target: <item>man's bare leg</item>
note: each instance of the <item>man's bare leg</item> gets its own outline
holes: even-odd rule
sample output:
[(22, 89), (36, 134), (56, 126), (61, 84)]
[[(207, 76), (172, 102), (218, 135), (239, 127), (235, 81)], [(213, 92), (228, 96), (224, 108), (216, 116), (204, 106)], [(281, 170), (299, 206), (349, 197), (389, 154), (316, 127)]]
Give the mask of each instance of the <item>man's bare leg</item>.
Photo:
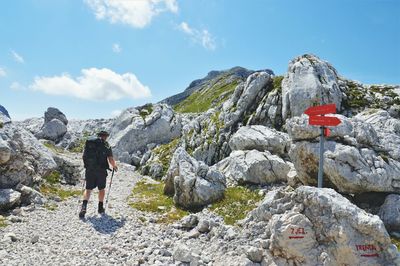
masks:
[(99, 190), (98, 198), (99, 200), (98, 211), (99, 213), (103, 213), (105, 212), (103, 204), (105, 195), (105, 189), (100, 189), (102, 190)]

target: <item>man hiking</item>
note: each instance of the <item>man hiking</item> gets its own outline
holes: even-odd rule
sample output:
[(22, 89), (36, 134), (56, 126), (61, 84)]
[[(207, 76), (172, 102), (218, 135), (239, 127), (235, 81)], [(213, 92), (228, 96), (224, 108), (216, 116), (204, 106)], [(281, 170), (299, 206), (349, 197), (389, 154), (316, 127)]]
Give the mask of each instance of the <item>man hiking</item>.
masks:
[(98, 198), (99, 199), (98, 206), (98, 213), (103, 214), (105, 210), (103, 205), (105, 194), (107, 171), (110, 165), (114, 171), (119, 170), (113, 157), (112, 150), (106, 139), (109, 137), (109, 133), (105, 131), (101, 131), (97, 134), (97, 138), (91, 138), (86, 141), (83, 156), (85, 171), (85, 176), (86, 186), (83, 195), (83, 202), (79, 216), (80, 218), (84, 218), (86, 213), (88, 203), (92, 190), (97, 187), (99, 191)]

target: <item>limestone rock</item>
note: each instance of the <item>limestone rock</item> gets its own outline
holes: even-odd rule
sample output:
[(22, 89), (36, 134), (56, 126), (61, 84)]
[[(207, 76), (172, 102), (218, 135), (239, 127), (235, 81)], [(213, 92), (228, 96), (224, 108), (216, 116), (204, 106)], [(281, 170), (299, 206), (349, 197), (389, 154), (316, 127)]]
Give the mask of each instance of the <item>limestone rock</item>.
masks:
[[(269, 252), (274, 256), (269, 259), (278, 263), (290, 263), (309, 265), (395, 265), (400, 257), (387, 232), (382, 221), (376, 216), (369, 214), (355, 206), (342, 196), (333, 190), (324, 188), (320, 189), (313, 187), (301, 186), (295, 190), (285, 189), (280, 189), (269, 192), (261, 205), (249, 214), (244, 224), (255, 233), (265, 235), (271, 242)], [(262, 226), (255, 226), (261, 223), (266, 224)]]
[(64, 113), (63, 113), (58, 109), (53, 107), (49, 107), (45, 113), (44, 116), (44, 122), (45, 124), (48, 123), (54, 119), (56, 119), (60, 121), (65, 125), (69, 124), (68, 123), (68, 121)]
[[(0, 188), (13, 188), (20, 183), (28, 186), (32, 186), (34, 182), (40, 181), (42, 177), (54, 170), (57, 166), (51, 154), (32, 134), (21, 127), (12, 123), (4, 126), (0, 131), (0, 143), (8, 148), (7, 154), (10, 153), (10, 157), (7, 162), (3, 163), (0, 168)], [(4, 148), (2, 152), (4, 157)]]
[(6, 211), (13, 208), (18, 206), (21, 202), (21, 193), (20, 193), (17, 191), (10, 189), (0, 189), (0, 211)]
[(251, 150), (256, 149), (260, 151), (268, 151), (274, 154), (281, 155), (285, 153), (289, 138), (287, 134), (264, 126), (255, 125), (251, 126), (242, 127), (233, 135), (229, 142), (229, 145), (232, 150)]
[[(386, 161), (373, 150), (365, 148), (358, 149), (355, 147), (345, 145), (331, 141), (325, 142), (324, 165), (324, 175), (340, 192), (349, 193), (360, 193), (369, 191), (382, 192), (400, 192), (400, 185), (399, 181), (400, 173), (400, 162), (391, 159)], [(294, 164), (300, 180), (305, 184), (316, 184), (319, 160), (319, 143), (311, 143), (304, 141), (293, 144), (289, 154)]]
[(190, 209), (197, 209), (216, 201), (223, 197), (226, 185), (225, 177), (218, 171), (211, 167), (209, 167), (203, 163), (198, 161), (193, 158), (182, 148), (178, 148), (175, 152), (166, 176), (164, 193), (171, 195), (174, 195), (174, 202), (182, 207)]
[(379, 212), (379, 216), (384, 223), (386, 227), (386, 229), (390, 232), (400, 232), (400, 211), (399, 207), (400, 201), (400, 195), (396, 194), (392, 194), (387, 196), (384, 203), (381, 207)]
[(233, 151), (228, 158), (221, 161), (214, 166), (223, 173), (231, 184), (260, 184), (264, 185), (287, 180), (287, 175), (292, 167), (277, 155), (273, 155), (267, 151), (265, 152), (261, 152), (257, 150), (252, 150), (248, 151)]
[(36, 134), (36, 137), (44, 139), (51, 140), (56, 142), (65, 135), (66, 131), (67, 133), (67, 128), (65, 124), (61, 121), (57, 119), (54, 119), (44, 124), (40, 132)]
[(284, 121), (288, 118), (302, 115), (306, 109), (316, 103), (335, 103), (338, 110), (341, 110), (342, 97), (342, 93), (339, 87), (338, 80), (338, 75), (335, 69), (328, 63), (313, 55), (306, 55), (308, 54), (293, 59), (289, 64), (288, 71), (282, 82), (282, 89), (283, 105), (282, 113)]
[(39, 192), (35, 190), (32, 188), (25, 186), (21, 185), (23, 186), (17, 188), (18, 190), (21, 194), (21, 200), (22, 204), (28, 205), (32, 203), (41, 205), (46, 203), (47, 201), (45, 197)]
[(114, 154), (118, 159), (124, 152), (128, 152), (130, 156), (140, 150), (143, 153), (147, 151), (147, 146), (149, 143), (162, 144), (167, 143), (181, 135), (181, 118), (175, 114), (171, 107), (164, 104), (157, 104), (152, 107), (153, 109), (149, 115), (142, 117), (139, 110), (132, 108), (126, 110), (114, 121), (109, 142), (113, 149)]

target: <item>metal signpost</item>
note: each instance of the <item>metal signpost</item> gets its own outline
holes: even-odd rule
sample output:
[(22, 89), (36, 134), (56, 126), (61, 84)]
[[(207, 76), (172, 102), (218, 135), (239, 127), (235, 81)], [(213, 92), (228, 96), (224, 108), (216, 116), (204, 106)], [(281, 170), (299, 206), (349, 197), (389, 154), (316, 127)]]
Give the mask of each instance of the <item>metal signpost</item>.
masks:
[(323, 164), (324, 144), (325, 136), (329, 136), (330, 132), (329, 128), (326, 128), (326, 126), (336, 126), (340, 124), (341, 120), (336, 117), (330, 117), (324, 115), (329, 114), (336, 113), (336, 104), (328, 104), (326, 105), (322, 105), (313, 107), (309, 107), (305, 112), (309, 117), (309, 125), (320, 126), (321, 131), (320, 136), (320, 153), (319, 160), (318, 183), (318, 188), (322, 188), (323, 184)]

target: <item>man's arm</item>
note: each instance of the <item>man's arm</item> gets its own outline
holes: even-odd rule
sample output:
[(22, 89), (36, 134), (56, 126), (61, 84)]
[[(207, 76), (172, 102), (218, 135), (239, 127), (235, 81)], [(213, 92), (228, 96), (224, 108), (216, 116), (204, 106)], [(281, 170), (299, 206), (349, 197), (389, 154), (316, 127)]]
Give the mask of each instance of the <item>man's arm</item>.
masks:
[(108, 160), (111, 165), (113, 170), (117, 171), (118, 169), (118, 168), (114, 159), (113, 156), (109, 156), (108, 159)]

